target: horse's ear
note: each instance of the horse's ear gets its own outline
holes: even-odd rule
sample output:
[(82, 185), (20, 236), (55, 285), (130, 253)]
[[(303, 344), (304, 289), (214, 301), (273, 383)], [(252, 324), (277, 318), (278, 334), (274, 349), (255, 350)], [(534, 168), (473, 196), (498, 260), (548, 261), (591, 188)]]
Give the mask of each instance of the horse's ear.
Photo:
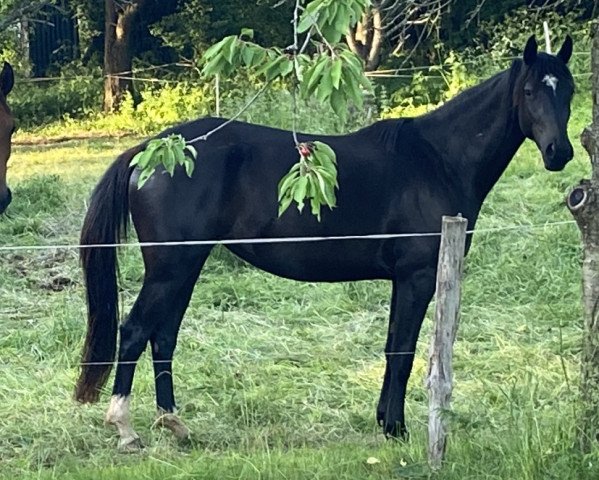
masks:
[(571, 57), (573, 49), (573, 42), (571, 36), (567, 35), (562, 46), (556, 56), (561, 59), (566, 65)]
[(4, 61), (4, 65), (0, 74), (0, 89), (5, 97), (9, 94), (13, 87), (14, 83), (14, 73), (12, 68), (10, 64)]
[(532, 35), (528, 40), (525, 47), (523, 56), (525, 64), (530, 66), (534, 63), (537, 57), (538, 44), (534, 35)]

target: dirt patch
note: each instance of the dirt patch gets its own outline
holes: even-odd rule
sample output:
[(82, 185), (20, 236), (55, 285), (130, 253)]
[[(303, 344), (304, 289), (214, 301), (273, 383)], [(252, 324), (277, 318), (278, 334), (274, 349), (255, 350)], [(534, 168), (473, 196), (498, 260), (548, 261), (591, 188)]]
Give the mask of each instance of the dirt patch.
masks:
[(27, 279), (31, 285), (44, 290), (56, 292), (62, 291), (68, 287), (78, 284), (77, 263), (77, 257), (76, 252), (64, 250), (57, 250), (36, 255), (28, 256), (20, 254), (15, 254), (7, 256), (7, 260), (10, 272), (18, 277)]

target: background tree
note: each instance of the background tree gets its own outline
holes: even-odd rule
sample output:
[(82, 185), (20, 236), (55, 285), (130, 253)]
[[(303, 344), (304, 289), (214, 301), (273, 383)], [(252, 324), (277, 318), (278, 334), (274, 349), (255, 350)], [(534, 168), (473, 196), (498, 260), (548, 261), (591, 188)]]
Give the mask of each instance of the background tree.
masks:
[(289, 20), (292, 16), (294, 2), (271, 0), (177, 0), (176, 10), (162, 19), (152, 26), (152, 33), (161, 39), (187, 60), (200, 56), (207, 47), (226, 36), (238, 34), (244, 28), (253, 29), (255, 42), (263, 46), (285, 46), (292, 34), (292, 26)]
[(123, 99), (124, 94), (128, 91), (133, 94), (132, 82), (130, 78), (122, 78), (131, 76), (132, 64), (131, 41), (132, 27), (137, 15), (144, 4), (146, 0), (105, 0), (105, 28), (104, 51), (104, 101), (103, 106), (105, 112), (111, 112), (117, 110)]
[(371, 6), (362, 18), (346, 37), (349, 47), (363, 59), (366, 70), (374, 70), (378, 68), (381, 62), (384, 50), (395, 53), (406, 50), (409, 52), (414, 50), (434, 32), (441, 28), (443, 15), (448, 15), (455, 0), (371, 0)]
[(40, 13), (46, 7), (55, 5), (55, 0), (3, 0), (0, 4), (0, 32), (12, 26), (26, 18), (34, 17)]
[(592, 122), (583, 132), (581, 142), (590, 157), (592, 168), (591, 180), (583, 180), (568, 196), (567, 203), (581, 231), (583, 246), (583, 307), (585, 327), (582, 352), (582, 360), (580, 434), (580, 446), (587, 453), (593, 443), (599, 441), (599, 26), (595, 24), (593, 30), (592, 56), (591, 60), (593, 73), (592, 90), (593, 107)]

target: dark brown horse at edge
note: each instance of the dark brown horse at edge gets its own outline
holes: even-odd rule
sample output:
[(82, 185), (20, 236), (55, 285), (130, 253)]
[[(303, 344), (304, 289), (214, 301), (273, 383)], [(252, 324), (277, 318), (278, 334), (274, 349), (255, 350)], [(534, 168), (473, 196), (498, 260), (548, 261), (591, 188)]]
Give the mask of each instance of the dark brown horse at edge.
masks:
[(0, 73), (0, 215), (4, 212), (10, 203), (12, 198), (10, 189), (8, 188), (6, 176), (7, 176), (7, 165), (11, 150), (11, 138), (15, 128), (15, 122), (6, 100), (14, 84), (14, 76), (12, 68), (9, 64), (5, 62)]
[[(192, 179), (180, 168), (172, 178), (157, 171), (141, 190), (136, 188), (139, 171), (129, 165), (143, 144), (120, 155), (104, 175), (94, 191), (84, 223), (81, 240), (86, 245), (117, 243), (126, 231), (130, 215), (141, 242), (430, 232), (440, 232), (442, 215), (462, 214), (474, 229), (483, 201), (527, 137), (536, 143), (548, 171), (561, 171), (574, 154), (567, 132), (574, 82), (567, 65), (573, 46), (569, 36), (556, 56), (539, 52), (533, 36), (525, 46), (523, 57), (514, 61), (511, 67), (461, 94), (438, 109), (421, 117), (381, 121), (346, 136), (299, 135), (299, 141), (321, 140), (331, 146), (337, 154), (340, 187), (336, 209), (324, 211), (320, 223), (309, 212), (292, 209), (277, 217), (277, 183), (298, 159), (291, 132), (237, 121), (213, 134), (208, 141), (194, 142), (199, 157)], [(236, 255), (266, 272), (301, 281), (332, 282), (377, 279), (391, 280), (392, 288), (385, 371), (376, 418), (387, 436), (406, 436), (404, 401), (418, 335), (428, 305), (434, 293), (439, 243), (438, 235), (405, 238), (298, 243), (240, 244), (226, 246)], [(136, 363), (149, 343), (154, 361), (155, 385), (160, 422), (179, 436), (186, 437), (189, 432), (175, 414), (172, 363), (179, 328), (196, 283), (212, 247), (208, 245), (187, 246), (147, 246), (142, 248), (145, 271), (143, 285), (132, 310), (120, 326), (116, 374), (106, 421), (118, 427), (121, 448), (136, 448), (140, 441), (130, 421), (129, 403)], [(75, 395), (80, 402), (96, 402), (109, 374), (116, 354), (119, 325), (115, 247), (82, 249), (81, 255), (86, 281), (88, 309), (88, 330), (84, 348), (82, 368)], [(169, 129), (161, 134), (179, 133), (189, 140), (222, 125), (223, 119), (205, 118)]]

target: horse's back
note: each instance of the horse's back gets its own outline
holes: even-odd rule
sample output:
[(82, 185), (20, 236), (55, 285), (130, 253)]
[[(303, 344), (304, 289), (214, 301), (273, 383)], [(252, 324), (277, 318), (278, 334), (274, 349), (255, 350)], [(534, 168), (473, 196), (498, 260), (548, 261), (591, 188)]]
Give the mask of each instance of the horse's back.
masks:
[[(238, 122), (234, 122), (195, 144), (198, 152), (193, 178), (188, 178), (181, 168), (172, 177), (159, 171), (139, 191), (136, 186), (137, 174), (132, 174), (130, 192), (131, 213), (140, 241), (167, 241), (238, 238), (268, 238), (314, 236), (337, 236), (430, 231), (438, 230), (437, 220), (446, 206), (434, 199), (442, 197), (431, 161), (423, 155), (410, 122), (386, 121), (348, 135), (332, 136), (298, 134), (299, 141), (323, 141), (332, 147), (337, 156), (339, 186), (336, 209), (322, 208), (320, 223), (306, 207), (300, 214), (294, 204), (278, 218), (278, 182), (298, 160), (292, 133), (284, 130)], [(248, 244), (230, 246), (233, 252), (258, 267), (279, 275), (297, 279), (329, 281), (365, 278), (390, 278), (398, 256), (407, 255), (415, 248), (414, 241), (404, 239), (398, 248), (396, 240), (385, 241), (359, 240), (341, 242)], [(185, 124), (173, 130), (188, 139), (197, 137), (219, 126), (225, 120), (209, 118)], [(435, 248), (435, 240), (418, 242), (417, 248)]]

